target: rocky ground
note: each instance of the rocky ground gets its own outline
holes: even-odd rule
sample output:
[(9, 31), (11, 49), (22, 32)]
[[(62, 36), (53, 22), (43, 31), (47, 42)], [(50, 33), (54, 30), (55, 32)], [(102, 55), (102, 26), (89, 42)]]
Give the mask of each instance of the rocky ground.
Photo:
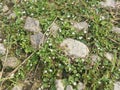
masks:
[(61, 1), (57, 0), (42, 0), (44, 1), (36, 0), (0, 0), (0, 71), (0, 90), (120, 90), (120, 28), (120, 1), (108, 0), (104, 1), (100, 0), (65, 0)]

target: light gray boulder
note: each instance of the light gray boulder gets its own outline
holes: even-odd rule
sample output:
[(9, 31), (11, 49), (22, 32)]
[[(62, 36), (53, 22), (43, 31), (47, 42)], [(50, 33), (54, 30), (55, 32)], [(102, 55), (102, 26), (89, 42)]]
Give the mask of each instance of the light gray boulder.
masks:
[(69, 38), (68, 38), (64, 40), (63, 41), (60, 45), (60, 46), (65, 53), (66, 55), (76, 58), (86, 58), (84, 57), (88, 56), (89, 52), (89, 50), (87, 46), (83, 43), (79, 41)]

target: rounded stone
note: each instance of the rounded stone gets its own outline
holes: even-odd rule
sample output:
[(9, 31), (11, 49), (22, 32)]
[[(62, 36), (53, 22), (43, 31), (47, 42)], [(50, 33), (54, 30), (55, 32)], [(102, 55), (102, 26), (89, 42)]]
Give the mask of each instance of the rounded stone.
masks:
[(76, 58), (84, 58), (89, 54), (89, 50), (87, 46), (83, 43), (79, 41), (69, 38), (68, 38), (64, 40), (63, 41), (60, 45), (60, 46), (65, 53), (66, 55)]

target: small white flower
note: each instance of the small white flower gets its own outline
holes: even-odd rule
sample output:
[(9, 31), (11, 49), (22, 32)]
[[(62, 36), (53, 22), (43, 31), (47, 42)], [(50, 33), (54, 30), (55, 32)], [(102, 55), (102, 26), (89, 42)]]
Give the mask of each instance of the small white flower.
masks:
[(47, 73), (47, 70), (45, 70), (44, 73)]
[(59, 33), (60, 32), (63, 30), (59, 29)]
[(22, 13), (25, 14), (27, 12), (23, 11)]
[(80, 41), (83, 37), (79, 37)]
[(90, 37), (86, 38), (89, 40), (90, 40)]
[(51, 30), (47, 29), (47, 33), (48, 32)]
[(44, 6), (42, 9), (43, 10), (45, 10)]
[(50, 34), (46, 33), (46, 37), (47, 36)]
[(43, 62), (46, 64), (46, 61)]
[(69, 71), (71, 71), (71, 68), (69, 66)]
[(98, 49), (100, 50), (99, 46)]
[(23, 17), (19, 18), (22, 20), (23, 20)]
[(63, 21), (63, 18), (60, 18), (61, 21)]
[(86, 59), (82, 59), (82, 62), (86, 61), (84, 60)]
[(32, 16), (35, 14), (31, 13), (31, 17)]
[(73, 35), (75, 35), (75, 32), (72, 32)]
[(70, 18), (70, 15), (67, 15), (68, 18)]
[(34, 8), (32, 7), (31, 5), (30, 9)]
[(84, 8), (82, 11), (85, 12)]
[(98, 84), (101, 84), (100, 80), (99, 82), (98, 80)]
[(50, 72), (52, 72), (52, 69), (49, 69)]
[(120, 69), (119, 70), (120, 72)]
[(51, 52), (53, 52), (53, 49), (50, 49)]
[(76, 76), (79, 76), (79, 74), (76, 74)]
[(74, 81), (73, 85), (77, 85), (76, 81), (75, 83)]
[(52, 57), (52, 59), (55, 59), (55, 57)]
[(100, 20), (104, 20), (106, 18), (104, 16), (100, 16)]
[(4, 39), (3, 42), (6, 42), (6, 39)]
[(60, 66), (61, 66), (61, 64), (57, 64)]
[(49, 43), (48, 39), (46, 42)]
[(32, 63), (29, 65), (32, 66)]
[(87, 32), (85, 29), (84, 31), (85, 35)]
[(10, 78), (13, 78), (14, 77), (14, 73), (10, 75)]
[(52, 46), (52, 43), (49, 43), (49, 46)]

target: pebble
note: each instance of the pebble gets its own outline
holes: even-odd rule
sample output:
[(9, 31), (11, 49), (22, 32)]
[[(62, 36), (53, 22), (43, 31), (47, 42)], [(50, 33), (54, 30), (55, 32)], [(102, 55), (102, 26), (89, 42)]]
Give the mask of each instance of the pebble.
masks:
[(77, 23), (79, 22), (72, 22), (73, 26), (76, 30), (78, 32), (82, 30), (86, 33), (87, 33), (88, 28), (89, 24), (85, 21), (81, 22)]
[(11, 90), (23, 90), (23, 86), (25, 85), (22, 84), (18, 84), (14, 86)]
[(114, 90), (120, 90), (120, 82), (115, 82), (114, 85)]
[(73, 87), (71, 85), (67, 85), (66, 90), (73, 90)]
[(1, 43), (0, 44), (0, 54), (3, 55), (6, 53), (6, 49), (4, 45)]
[(15, 13), (11, 13), (8, 17), (8, 19), (15, 19), (16, 18), (16, 14)]
[(94, 54), (92, 55), (91, 56), (91, 60), (94, 62), (96, 62), (100, 60), (100, 57), (98, 55)]
[(31, 35), (30, 37), (31, 43), (34, 49), (35, 48), (36, 49), (40, 47), (38, 46), (44, 42), (44, 37), (43, 33), (39, 32), (38, 34)]
[(35, 19), (36, 18), (27, 17), (25, 22), (24, 29), (31, 32), (40, 32), (41, 30), (40, 26), (39, 25), (39, 20)]
[(4, 13), (8, 11), (9, 9), (7, 5), (3, 6), (3, 9), (2, 10)]
[(64, 86), (61, 79), (59, 79), (55, 81), (56, 90), (64, 90)]
[[(7, 59), (4, 55), (1, 59), (2, 63), (4, 67), (16, 68), (20, 63), (20, 61), (15, 57), (7, 57)], [(6, 60), (5, 61), (5, 59), (6, 59)]]
[(107, 0), (104, 2), (100, 2), (101, 6), (104, 7), (110, 7), (115, 8), (116, 4), (115, 0)]
[(112, 61), (114, 58), (113, 54), (108, 52), (107, 52), (103, 55), (110, 61)]
[(58, 36), (57, 35), (57, 33), (60, 28), (56, 23), (53, 23), (50, 28), (49, 30), (51, 35), (54, 37)]
[(113, 27), (112, 30), (112, 32), (120, 34), (120, 28), (118, 27)]
[(84, 90), (85, 88), (84, 84), (81, 82), (79, 82), (77, 86), (77, 90)]

